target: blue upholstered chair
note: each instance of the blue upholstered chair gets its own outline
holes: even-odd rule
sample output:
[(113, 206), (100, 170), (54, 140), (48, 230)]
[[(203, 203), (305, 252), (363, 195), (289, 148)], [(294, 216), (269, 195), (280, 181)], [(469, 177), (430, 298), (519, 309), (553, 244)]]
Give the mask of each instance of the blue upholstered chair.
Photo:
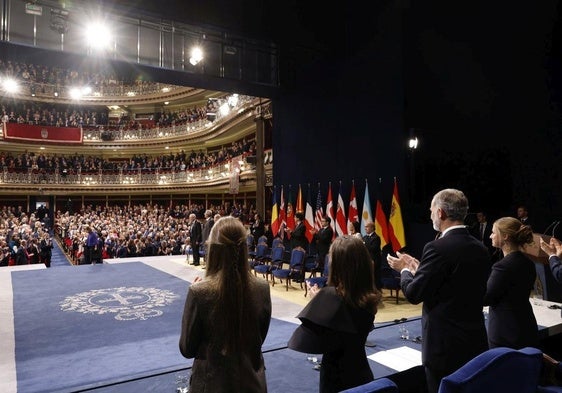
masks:
[(528, 347), (519, 350), (503, 347), (497, 347), (486, 351), (477, 356), (453, 373), (442, 379), (438, 393), (536, 393), (539, 381), (543, 359), (542, 351), (536, 348)]
[(323, 270), (321, 276), (315, 277), (310, 277), (305, 280), (307, 285), (305, 287), (305, 297), (307, 296), (307, 292), (308, 286), (309, 284), (312, 288), (315, 284), (316, 285), (320, 288), (324, 287), (327, 283), (328, 278), (329, 274), (329, 254), (327, 254), (324, 260), (324, 265)]
[(305, 250), (301, 247), (296, 247), (291, 250), (291, 255), (288, 268), (283, 268), (274, 270), (271, 272), (272, 276), (272, 286), (276, 285), (275, 284), (275, 279), (278, 279), (282, 281), (285, 280), (286, 288), (287, 291), (292, 280), (300, 282), (301, 288), (303, 284), (304, 278), (304, 265), (306, 254)]
[(393, 269), (388, 266), (382, 266), (380, 274), (381, 274), (381, 278), (382, 288), (390, 290), (391, 296), (393, 295), (393, 292), (395, 292), (395, 296), (396, 304), (400, 303), (399, 302), (399, 293), (401, 288), (400, 283), (400, 274)]
[(269, 248), (267, 244), (268, 243), (259, 243), (256, 247), (256, 249), (255, 253), (251, 259), (250, 257), (250, 264), (249, 262), (250, 268), (252, 268), (253, 269), (256, 265), (265, 263), (266, 260), (269, 256)]
[(271, 275), (273, 270), (279, 269), (283, 267), (284, 260), (285, 248), (283, 244), (279, 244), (271, 250), (270, 257), (268, 261), (264, 260), (264, 263), (260, 264), (253, 265), (254, 274), (260, 273), (267, 280), (269, 280), (269, 276)]
[(398, 393), (399, 391), (397, 385), (391, 380), (387, 378), (380, 378), (365, 384), (352, 388), (341, 391), (340, 393)]

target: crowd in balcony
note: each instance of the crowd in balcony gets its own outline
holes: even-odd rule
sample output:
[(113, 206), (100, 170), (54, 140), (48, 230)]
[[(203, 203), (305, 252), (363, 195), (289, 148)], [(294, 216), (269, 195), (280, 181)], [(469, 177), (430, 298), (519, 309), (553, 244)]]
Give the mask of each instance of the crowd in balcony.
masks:
[[(9, 122), (22, 124), (61, 127), (104, 127), (108, 129), (140, 129), (148, 127), (162, 127), (187, 124), (206, 119), (208, 113), (216, 112), (219, 102), (210, 100), (206, 105), (183, 108), (169, 111), (163, 110), (152, 114), (148, 122), (141, 122), (126, 114), (122, 114), (117, 118), (110, 118), (110, 113), (105, 106), (87, 108), (76, 105), (49, 105), (36, 101), (17, 100), (3, 98), (0, 102), (2, 122)], [(123, 90), (137, 89), (144, 86), (141, 90), (150, 91), (156, 90), (156, 85), (161, 85), (138, 78), (131, 80), (119, 80), (115, 73), (109, 68), (99, 72), (79, 71), (45, 66), (6, 61), (0, 60), (0, 78), (13, 77), (31, 86), (32, 95), (41, 85), (55, 86), (55, 91), (74, 86), (91, 85), (94, 91), (116, 85), (131, 86)]]
[(30, 172), (67, 174), (82, 173), (90, 173), (102, 171), (153, 171), (157, 170), (164, 171), (177, 171), (194, 170), (211, 167), (228, 161), (234, 157), (242, 155), (255, 155), (255, 140), (249, 141), (243, 139), (224, 146), (217, 150), (204, 152), (203, 150), (187, 153), (182, 150), (176, 154), (172, 153), (158, 155), (136, 154), (126, 160), (112, 160), (99, 156), (86, 155), (76, 153), (72, 155), (26, 152), (19, 154), (11, 152), (0, 151), (0, 167), (10, 172), (26, 173)]
[(84, 129), (102, 127), (109, 130), (114, 129), (126, 130), (159, 127), (165, 127), (192, 123), (206, 119), (208, 111), (216, 111), (212, 102), (207, 105), (180, 109), (173, 111), (162, 111), (151, 114), (148, 121), (141, 121), (123, 113), (115, 118), (111, 118), (108, 110), (101, 107), (84, 108), (83, 106), (71, 105), (54, 105), (33, 101), (0, 99), (1, 122), (58, 127), (80, 127)]
[[(38, 64), (32, 64), (0, 59), (0, 76), (13, 78), (26, 85), (32, 95), (39, 92), (47, 87), (60, 90), (65, 87), (74, 86), (90, 86), (92, 90), (100, 95), (124, 95), (129, 92), (137, 94), (151, 94), (159, 92), (164, 85), (154, 82), (139, 74), (129, 73), (117, 74), (110, 64), (103, 66), (97, 63), (95, 67), (90, 68), (82, 64), (80, 70), (68, 68), (68, 69)], [(174, 86), (166, 85), (169, 89)]]

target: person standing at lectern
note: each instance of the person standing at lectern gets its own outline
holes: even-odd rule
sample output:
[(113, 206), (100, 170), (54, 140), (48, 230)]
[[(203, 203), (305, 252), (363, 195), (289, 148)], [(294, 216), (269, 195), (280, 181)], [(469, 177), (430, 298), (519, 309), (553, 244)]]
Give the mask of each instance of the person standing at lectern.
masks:
[(540, 244), (541, 249), (550, 257), (548, 259), (551, 271), (556, 281), (562, 284), (562, 245), (561, 241), (552, 236), (547, 244), (541, 237)]
[(536, 277), (535, 263), (523, 253), (525, 245), (533, 244), (533, 233), (531, 227), (512, 217), (504, 217), (494, 221), (491, 238), (494, 246), (501, 249), (504, 257), (493, 265), (491, 273), (487, 283), (487, 290), (484, 300), (484, 304), (489, 306), (488, 335), (489, 348), (500, 347), (507, 347), (518, 349), (529, 346), (534, 347), (539, 346), (538, 327), (529, 299), (529, 295), (533, 289)]

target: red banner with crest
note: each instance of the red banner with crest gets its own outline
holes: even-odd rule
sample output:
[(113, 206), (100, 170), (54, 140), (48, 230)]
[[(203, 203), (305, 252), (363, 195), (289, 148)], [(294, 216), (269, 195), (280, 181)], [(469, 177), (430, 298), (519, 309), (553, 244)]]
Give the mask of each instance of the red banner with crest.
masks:
[(12, 141), (46, 143), (69, 144), (82, 144), (83, 140), (83, 132), (81, 128), (75, 127), (61, 127), (41, 126), (13, 123), (3, 123), (3, 140)]

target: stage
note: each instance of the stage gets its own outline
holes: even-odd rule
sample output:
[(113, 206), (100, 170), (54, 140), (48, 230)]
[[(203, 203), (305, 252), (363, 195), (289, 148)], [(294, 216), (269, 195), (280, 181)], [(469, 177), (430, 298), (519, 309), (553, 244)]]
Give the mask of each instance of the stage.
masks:
[[(0, 326), (0, 391), (7, 393), (20, 392), (69, 392), (88, 391), (121, 393), (147, 391), (164, 393), (174, 391), (176, 376), (188, 374), (193, 360), (181, 357), (178, 346), (184, 300), (191, 281), (204, 271), (186, 265), (184, 257), (148, 257), (110, 260), (103, 264), (60, 267), (47, 269), (40, 265), (17, 266), (0, 269), (0, 314), (3, 322)], [(317, 391), (319, 374), (305, 354), (290, 350), (285, 345), (298, 323), (294, 317), (304, 306), (272, 294), (272, 322), (263, 348), (269, 392)], [(365, 347), (375, 378), (389, 376), (400, 382), (405, 391), (414, 391), (422, 378), (420, 344), (416, 339), (422, 332), (419, 317), (409, 317), (396, 321), (378, 322), (367, 340), (377, 346)], [(542, 336), (558, 335), (562, 330), (560, 309), (551, 309), (552, 302), (532, 299)], [(409, 339), (401, 338), (400, 327), (408, 328)]]

